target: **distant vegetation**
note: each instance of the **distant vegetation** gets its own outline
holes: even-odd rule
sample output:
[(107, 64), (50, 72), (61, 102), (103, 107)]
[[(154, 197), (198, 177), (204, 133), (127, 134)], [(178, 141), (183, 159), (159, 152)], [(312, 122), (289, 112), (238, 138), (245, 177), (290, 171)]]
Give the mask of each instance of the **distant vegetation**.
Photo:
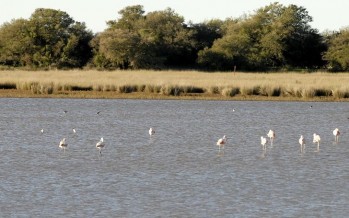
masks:
[[(67, 69), (80, 68), (109, 70), (122, 69), (195, 69), (209, 71), (284, 71), (300, 69), (312, 71), (349, 71), (349, 29), (344, 29), (334, 32), (320, 33), (309, 25), (312, 19), (305, 8), (294, 5), (285, 6), (278, 3), (272, 3), (264, 7), (260, 8), (251, 14), (224, 20), (214, 19), (199, 23), (184, 23), (185, 19), (170, 8), (163, 10), (146, 13), (141, 5), (127, 6), (119, 12), (119, 19), (108, 21), (108, 27), (103, 32), (93, 33), (87, 29), (84, 23), (75, 21), (65, 12), (59, 10), (39, 8), (35, 10), (29, 19), (15, 19), (0, 26), (0, 64), (3, 69), (19, 68), (32, 70), (37, 69)], [(239, 92), (243, 92), (243, 88), (239, 86)]]
[(266, 99), (309, 100), (319, 99), (320, 100), (349, 100), (349, 78), (348, 73), (341, 73), (337, 74), (329, 73), (297, 73), (293, 72), (285, 73), (249, 73), (245, 72), (227, 73), (220, 72), (212, 73), (204, 73), (197, 71), (166, 71), (136, 70), (128, 71), (124, 70), (110, 71), (83, 70), (65, 71), (35, 71), (30, 73), (16, 70), (17, 71), (0, 71), (0, 89), (12, 90), (16, 90), (23, 93), (42, 96), (65, 95), (78, 95), (78, 97), (84, 97), (94, 95), (101, 97), (119, 97), (127, 93), (140, 98), (147, 98), (152, 97), (161, 98), (174, 97), (178, 98), (185, 97), (194, 97), (222, 99), (252, 99), (262, 97)]

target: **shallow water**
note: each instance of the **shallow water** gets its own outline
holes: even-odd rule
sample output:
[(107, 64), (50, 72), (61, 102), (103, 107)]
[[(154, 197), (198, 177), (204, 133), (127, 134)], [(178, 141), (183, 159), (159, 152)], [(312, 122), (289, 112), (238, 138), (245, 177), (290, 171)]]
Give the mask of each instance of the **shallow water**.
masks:
[[(349, 103), (251, 102), (216, 101), (98, 100), (55, 99), (0, 99), (1, 116), (0, 129), (0, 212), (2, 216), (28, 217), (76, 216), (83, 217), (272, 217), (347, 217), (349, 198), (349, 140), (348, 133)], [(270, 128), (276, 131), (276, 138), (271, 148), (269, 144), (263, 153), (259, 137), (266, 134)], [(222, 135), (229, 137), (227, 145), (220, 152), (215, 144)], [(320, 151), (315, 153), (316, 147), (312, 142), (312, 135), (315, 131), (321, 136)], [(107, 145), (100, 156), (95, 146), (101, 136)], [(298, 139), (301, 134), (306, 138), (306, 148), (304, 153), (300, 152)], [(58, 148), (59, 142), (65, 136), (69, 148), (64, 152)], [(337, 126), (341, 132), (339, 143), (335, 143), (332, 131)], [(157, 131), (151, 139), (148, 134), (149, 126)], [(73, 134), (72, 128), (78, 132)]]

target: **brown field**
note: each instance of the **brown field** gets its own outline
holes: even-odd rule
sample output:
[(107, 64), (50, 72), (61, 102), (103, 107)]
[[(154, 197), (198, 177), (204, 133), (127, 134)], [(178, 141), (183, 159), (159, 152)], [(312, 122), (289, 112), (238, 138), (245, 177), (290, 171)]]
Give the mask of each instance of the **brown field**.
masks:
[(311, 101), (315, 100), (332, 101), (349, 101), (349, 73), (297, 73), (293, 72), (277, 73), (264, 73), (220, 72), (210, 73), (194, 71), (148, 71), (144, 70), (132, 71), (99, 71), (95, 70), (49, 71), (0, 71), (0, 97), (59, 97), (82, 98), (134, 98), (175, 99), (216, 99), (239, 100), (290, 100)]

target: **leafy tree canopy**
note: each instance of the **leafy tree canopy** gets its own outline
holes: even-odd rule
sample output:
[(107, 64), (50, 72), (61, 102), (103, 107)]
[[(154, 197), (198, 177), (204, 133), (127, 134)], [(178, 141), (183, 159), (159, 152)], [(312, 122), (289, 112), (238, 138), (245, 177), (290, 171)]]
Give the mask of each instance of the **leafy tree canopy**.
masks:
[(191, 54), (192, 44), (192, 32), (184, 23), (184, 18), (175, 13), (172, 9), (168, 8), (166, 10), (150, 12), (144, 16), (143, 6), (137, 5), (127, 7), (119, 12), (121, 16), (120, 19), (113, 21), (108, 21), (108, 29), (99, 35), (100, 48), (97, 55), (105, 57), (109, 62), (113, 62), (116, 66), (124, 68), (155, 68), (167, 66), (173, 66), (185, 63), (186, 59), (185, 56)]
[(330, 36), (329, 45), (328, 51), (324, 54), (324, 59), (328, 61), (328, 66), (329, 70), (334, 71), (348, 71), (349, 69), (349, 27), (347, 27), (338, 32), (335, 33)]
[[(21, 19), (13, 21), (4, 25), (0, 28), (0, 49), (1, 53), (0, 60), (1, 63), (16, 66), (51, 67), (83, 67), (91, 57), (91, 49), (88, 43), (93, 37), (92, 32), (87, 30), (84, 23), (76, 22), (65, 12), (59, 10), (39, 8), (31, 16), (28, 20)], [(18, 40), (7, 40), (15, 38)]]
[(238, 68), (251, 70), (278, 67), (287, 65), (309, 67), (321, 63), (321, 56), (318, 54), (314, 61), (307, 62), (301, 61), (305, 58), (306, 60), (311, 50), (318, 52), (323, 48), (320, 43), (320, 35), (314, 30), (310, 28), (309, 23), (312, 19), (304, 8), (292, 5), (286, 7), (278, 3), (273, 3), (265, 7), (258, 9), (254, 14), (234, 20), (229, 20), (226, 25), (226, 32), (222, 38), (216, 40), (211, 47), (204, 50), (199, 53), (198, 62), (203, 65), (208, 66), (215, 60), (204, 56), (208, 55), (212, 57), (212, 53), (225, 58), (226, 65), (222, 66), (225, 69), (233, 69), (234, 66), (238, 66)]

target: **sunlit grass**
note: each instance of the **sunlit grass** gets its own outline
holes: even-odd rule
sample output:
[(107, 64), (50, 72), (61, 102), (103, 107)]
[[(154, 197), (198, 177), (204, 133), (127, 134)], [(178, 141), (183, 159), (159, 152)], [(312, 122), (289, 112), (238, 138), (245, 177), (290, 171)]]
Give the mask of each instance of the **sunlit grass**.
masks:
[(131, 93), (156, 94), (166, 96), (178, 96), (194, 94), (209, 95), (220, 95), (225, 97), (248, 96), (283, 97), (291, 97), (303, 99), (310, 99), (316, 97), (330, 97), (334, 99), (338, 99), (349, 98), (349, 73), (295, 73), (291, 72), (279, 73), (244, 73), (240, 72), (232, 73), (220, 72), (210, 73), (194, 71), (150, 71), (146, 70), (130, 71), (118, 71), (74, 70), (72, 71), (0, 71), (0, 89), (10, 89), (25, 90), (29, 91), (33, 94), (56, 94), (60, 92), (85, 91), (127, 93)]

